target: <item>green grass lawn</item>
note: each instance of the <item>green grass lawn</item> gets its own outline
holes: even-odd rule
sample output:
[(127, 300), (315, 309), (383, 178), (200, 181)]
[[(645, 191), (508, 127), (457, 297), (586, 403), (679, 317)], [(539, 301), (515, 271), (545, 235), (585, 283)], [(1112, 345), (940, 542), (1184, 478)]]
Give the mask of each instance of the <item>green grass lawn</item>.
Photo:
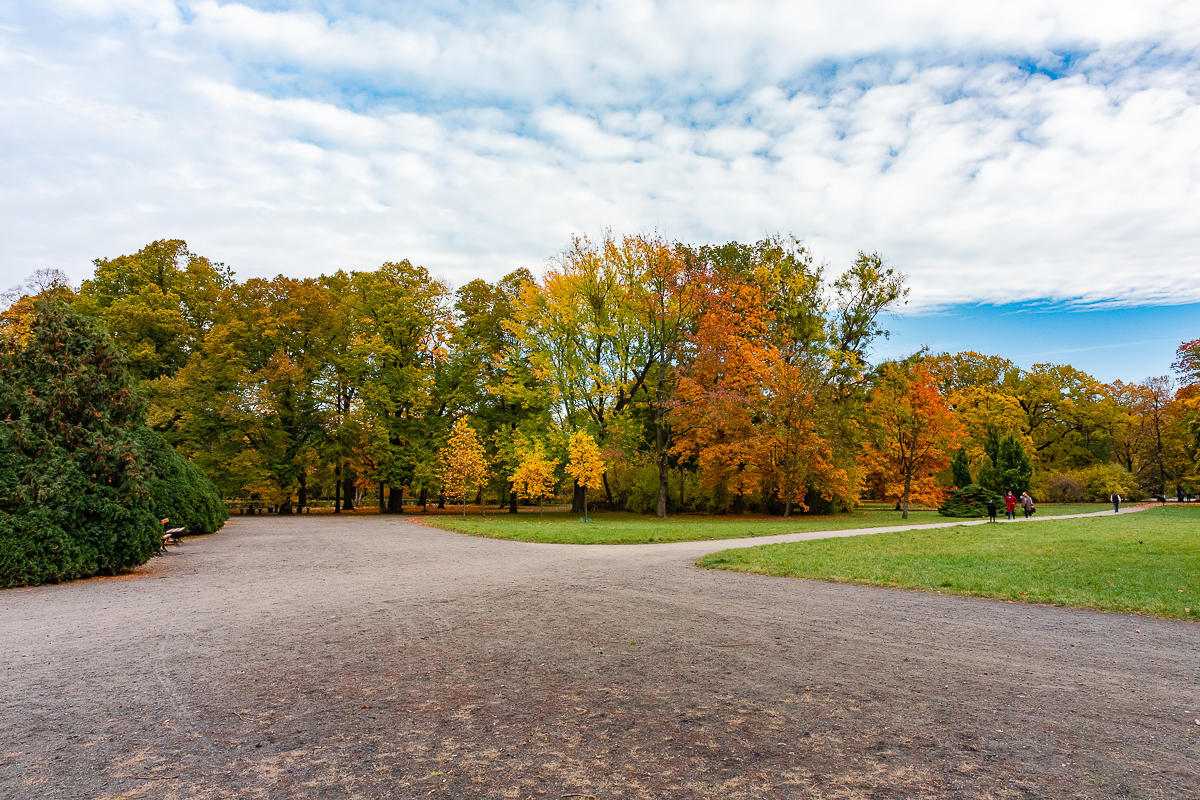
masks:
[[(482, 518), (474, 514), (466, 519), (449, 515), (431, 515), (421, 518), (425, 523), (450, 531), (493, 538), (531, 542), (566, 544), (639, 544), (665, 542), (714, 540), (829, 530), (833, 531), (867, 527), (882, 527), (906, 524), (945, 523), (955, 521), (930, 510), (910, 511), (908, 522), (890, 507), (870, 507), (854, 513), (831, 515), (798, 516), (790, 518), (755, 516), (675, 516), (663, 521), (651, 516), (609, 512), (593, 513), (591, 523), (579, 523), (579, 516), (564, 512), (546, 513), (543, 521), (536, 513), (507, 514), (502, 511)], [(1039, 516), (1068, 513), (1085, 513), (1105, 509), (1104, 505), (1049, 505), (1038, 509)]]
[(1125, 516), (1062, 520), (1029, 524), (967, 526), (771, 545), (718, 552), (699, 559), (698, 566), (782, 576), (889, 587), (1191, 619), (1200, 619), (1200, 505), (1159, 508)]

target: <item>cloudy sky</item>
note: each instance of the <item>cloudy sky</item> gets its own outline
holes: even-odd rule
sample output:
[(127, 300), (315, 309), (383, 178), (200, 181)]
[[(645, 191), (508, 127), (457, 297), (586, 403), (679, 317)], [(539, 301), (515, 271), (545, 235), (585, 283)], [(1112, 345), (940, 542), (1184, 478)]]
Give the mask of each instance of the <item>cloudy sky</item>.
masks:
[(238, 275), (311, 275), (409, 257), (454, 283), (544, 264), (576, 232), (653, 230), (690, 242), (752, 240), (770, 232), (795, 233), (836, 273), (860, 250), (876, 250), (911, 277), (912, 301), (889, 347), (979, 348), (1020, 358), (1133, 363), (1126, 380), (1165, 371), (1178, 339), (1200, 337), (1200, 226), (1200, 2), (1130, 2), (703, 2), (244, 2), (145, 0), (11, 0), (0, 5), (0, 290), (49, 265), (86, 278), (92, 258), (131, 252), (154, 238), (185, 238), (195, 251), (231, 265)]

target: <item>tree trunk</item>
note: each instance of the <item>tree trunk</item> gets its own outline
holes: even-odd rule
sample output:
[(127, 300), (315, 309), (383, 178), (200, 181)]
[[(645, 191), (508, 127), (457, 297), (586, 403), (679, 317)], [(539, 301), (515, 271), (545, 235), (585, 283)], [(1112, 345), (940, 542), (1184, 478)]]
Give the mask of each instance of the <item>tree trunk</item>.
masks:
[(584, 491), (577, 481), (573, 482), (573, 495), (571, 513), (583, 513), (584, 509)]
[(341, 465), (339, 461), (335, 469), (335, 501), (334, 514), (341, 514), (341, 492), (342, 488), (341, 477)]
[(508, 513), (513, 514), (518, 514), (518, 498), (515, 486), (515, 483), (510, 483), (509, 505), (509, 509)]
[(656, 512), (658, 518), (663, 519), (667, 517), (667, 502), (669, 486), (669, 468), (667, 450), (667, 433), (663, 420), (662, 396), (665, 385), (665, 353), (660, 353), (658, 387), (656, 399), (655, 422), (656, 452), (659, 469), (659, 487)]
[(685, 505), (685, 482), (684, 471), (681, 461), (678, 468), (679, 476), (679, 511), (683, 512)]
[(301, 511), (308, 506), (307, 483), (307, 478), (306, 471), (301, 470), (299, 477), (298, 506)]
[(427, 493), (428, 491), (426, 487), (422, 487), (420, 495), (420, 504), (422, 509), (422, 513), (426, 511), (427, 499)]
[(603, 484), (605, 491), (607, 506), (610, 510), (615, 510), (615, 503), (613, 499), (608, 480), (607, 471), (605, 471), (602, 475)]
[(911, 469), (906, 469), (905, 480), (905, 484), (902, 507), (902, 518), (906, 520), (908, 519), (912, 471)]
[(659, 488), (656, 512), (656, 516), (661, 519), (667, 517), (667, 505), (669, 486), (669, 467), (665, 453), (660, 457), (659, 470)]
[(378, 485), (378, 499), (379, 511), (382, 513), (386, 513), (386, 508), (384, 490), (385, 492), (384, 484), (381, 480)]
[(353, 510), (355, 506), (355, 481), (348, 467), (345, 472), (343, 491), (343, 509), (347, 511)]
[(389, 485), (387, 513), (403, 514), (403, 502), (404, 488), (391, 486)]
[(445, 509), (445, 498), (444, 493), (440, 492), (438, 498), (438, 504), (437, 509)]

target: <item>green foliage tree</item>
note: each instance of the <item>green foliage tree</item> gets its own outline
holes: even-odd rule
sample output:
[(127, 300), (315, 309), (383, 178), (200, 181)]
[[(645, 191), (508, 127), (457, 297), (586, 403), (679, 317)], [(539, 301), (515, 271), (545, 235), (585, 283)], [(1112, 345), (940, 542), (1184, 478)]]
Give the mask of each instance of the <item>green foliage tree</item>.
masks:
[(128, 373), (125, 359), (100, 326), (59, 303), (40, 303), (35, 311), (27, 340), (22, 344), (9, 337), (0, 344), (0, 586), (35, 584), (124, 571), (142, 564), (159, 549), (162, 529), (149, 504), (150, 467), (139, 452), (133, 431), (142, 424), (143, 407)]
[(131, 371), (135, 377), (145, 379), (173, 374), (186, 363), (189, 354), (203, 338), (213, 323), (222, 293), (232, 285), (232, 273), (224, 266), (192, 253), (183, 240), (158, 240), (133, 254), (110, 259), (96, 259), (94, 277), (82, 284), (75, 306), (82, 312), (99, 316), (108, 328), (116, 344), (127, 352)]
[(956, 487), (963, 488), (972, 484), (973, 482), (970, 472), (969, 461), (965, 449), (960, 448), (955, 453), (951, 461), (952, 479)]

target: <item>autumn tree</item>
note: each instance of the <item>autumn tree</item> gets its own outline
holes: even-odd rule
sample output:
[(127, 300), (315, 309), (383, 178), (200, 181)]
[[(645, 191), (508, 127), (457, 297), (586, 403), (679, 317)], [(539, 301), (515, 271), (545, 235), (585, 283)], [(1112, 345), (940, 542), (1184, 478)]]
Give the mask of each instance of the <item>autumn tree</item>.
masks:
[[(586, 426), (595, 430), (602, 443), (612, 439), (613, 426), (628, 425), (635, 403), (645, 402), (660, 351), (638, 298), (647, 263), (637, 236), (619, 240), (608, 232), (599, 244), (585, 237), (574, 237), (570, 247), (555, 258), (540, 284), (525, 285), (514, 307), (516, 332), (536, 378), (548, 388), (560, 428)], [(576, 488), (573, 510), (584, 501), (582, 484)], [(610, 505), (612, 497), (606, 474), (600, 478)]]
[(875, 386), (867, 406), (867, 421), (871, 434), (865, 443), (864, 456), (868, 471), (876, 476), (886, 498), (897, 500), (902, 506), (903, 518), (907, 519), (911, 499), (926, 505), (938, 505), (944, 493), (934, 483), (935, 474), (950, 464), (949, 451), (957, 446), (963, 432), (961, 424), (944, 404), (927, 371), (920, 365), (889, 363), (881, 366)]
[[(352, 286), (348, 297), (357, 325), (349, 358), (358, 359), (362, 366), (356, 377), (363, 407), (374, 478), (378, 485), (380, 509), (395, 513), (402, 511), (402, 490), (414, 480), (414, 471), (421, 462), (433, 459), (449, 433), (450, 419), (446, 411), (446, 398), (435, 394), (435, 376), (439, 363), (447, 357), (447, 345), (453, 325), (448, 287), (432, 278), (424, 268), (406, 261), (386, 263), (373, 272), (355, 273), (351, 276)], [(384, 488), (391, 488), (385, 500)]]
[(449, 356), (437, 363), (434, 392), (441, 399), (436, 413), (471, 415), (489, 448), (489, 457), (496, 468), (500, 501), (509, 503), (509, 513), (517, 513), (517, 496), (509, 478), (517, 466), (517, 442), (526, 440), (525, 430), (535, 437), (552, 427), (549, 411), (550, 403), (543, 385), (530, 369), (528, 357), (516, 332), (514, 306), (524, 288), (536, 282), (529, 270), (521, 269), (508, 274), (494, 284), (481, 279), (472, 280), (455, 292), (454, 325), (449, 341)]
[(603, 485), (602, 480), (606, 467), (599, 448), (594, 438), (587, 432), (579, 431), (570, 436), (566, 470), (585, 491), (583, 511), (585, 521), (590, 521), (587, 516), (586, 489), (599, 489)]
[(1195, 339), (1181, 344), (1176, 350), (1176, 360), (1172, 365), (1172, 369), (1176, 371), (1186, 384), (1200, 383), (1200, 339)]
[(551, 494), (556, 483), (555, 474), (558, 467), (558, 462), (546, 454), (544, 446), (541, 442), (531, 442), (523, 440), (517, 448), (517, 467), (510, 477), (514, 492), (519, 492), (529, 498), (538, 500), (540, 514), (543, 499)]
[(116, 344), (128, 354), (132, 374), (139, 379), (151, 379), (164, 375), (171, 375), (181, 368), (215, 321), (222, 293), (233, 284), (232, 272), (225, 266), (191, 252), (183, 240), (160, 240), (148, 244), (136, 253), (110, 259), (96, 258), (94, 277), (83, 282), (74, 306), (83, 313), (97, 316), (103, 320)]
[(439, 453), (441, 468), (439, 478), (443, 489), (449, 499), (459, 498), (462, 502), (464, 519), (466, 516), (466, 501), (469, 491), (480, 489), (488, 480), (490, 473), (483, 444), (475, 430), (470, 426), (465, 418), (460, 418), (455, 423), (446, 444)]

